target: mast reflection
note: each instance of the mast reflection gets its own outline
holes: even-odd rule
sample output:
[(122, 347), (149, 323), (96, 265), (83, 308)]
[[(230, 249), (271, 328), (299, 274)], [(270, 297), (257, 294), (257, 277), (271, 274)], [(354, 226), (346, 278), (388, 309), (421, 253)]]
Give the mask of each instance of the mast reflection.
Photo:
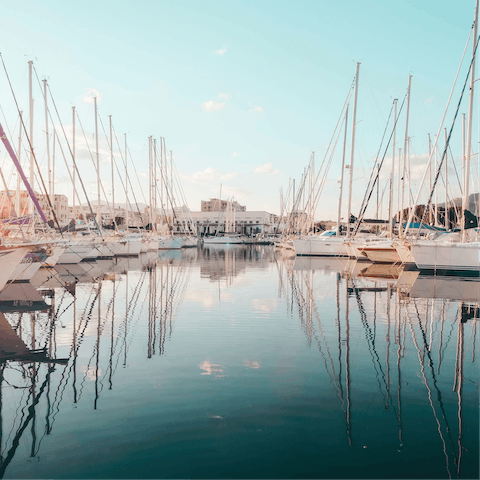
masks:
[[(115, 392), (115, 376), (120, 365), (127, 370), (129, 365), (129, 349), (134, 341), (147, 344), (146, 359), (164, 355), (167, 342), (173, 334), (173, 325), (178, 314), (188, 284), (190, 263), (165, 255), (149, 255), (130, 261), (105, 260), (77, 265), (70, 269), (66, 266), (39, 271), (39, 277), (33, 279), (32, 285), (24, 286), (22, 292), (35, 292), (35, 304), (16, 301), (16, 308), (0, 303), (0, 310), (4, 307), (5, 313), (0, 311), (0, 479), (4, 476), (16, 453), (22, 437), (28, 436), (30, 445), (30, 457), (38, 457), (44, 438), (55, 433), (55, 418), (62, 409), (86, 403), (95, 411), (106, 407), (101, 403), (104, 387)], [(8, 404), (16, 404), (15, 415), (5, 417), (2, 408), (8, 396)], [(3, 299), (11, 300), (12, 290), (9, 297), (4, 294)], [(37, 293), (33, 285), (41, 286)]]
[[(466, 351), (471, 348), (471, 363), (475, 363), (476, 339), (476, 328), (479, 316), (478, 280), (419, 276), (417, 272), (405, 272), (401, 266), (382, 265), (358, 266), (346, 260), (334, 259), (309, 259), (300, 257), (300, 262), (284, 261), (279, 269), (279, 292), (285, 299), (290, 314), (294, 303), (308, 345), (316, 343), (333, 390), (338, 398), (340, 409), (344, 412), (347, 441), (351, 447), (366, 435), (351, 428), (356, 422), (355, 398), (352, 394), (352, 385), (361, 378), (373, 378), (382, 397), (385, 413), (396, 415), (398, 428), (398, 453), (404, 449), (405, 431), (404, 401), (411, 402), (413, 391), (404, 376), (411, 377), (414, 356), (424, 386), (423, 397), (428, 403), (437, 429), (431, 433), (438, 436), (445, 461), (445, 471), (448, 478), (461, 477), (462, 461), (466, 450), (462, 443), (463, 434), (464, 368)], [(325, 317), (326, 308), (321, 303), (325, 302), (324, 284), (332, 275), (336, 275), (335, 312), (335, 328)], [(445, 372), (439, 379), (441, 364), (446, 362), (445, 351), (453, 336), (455, 328), (457, 340), (454, 369), (451, 363), (444, 367)], [(360, 372), (355, 368), (359, 354), (371, 358), (371, 374)], [(449, 373), (456, 397), (457, 413), (454, 420), (451, 413), (452, 397), (446, 389), (446, 377)], [(396, 359), (396, 379), (392, 378), (391, 359), (392, 353)], [(465, 330), (469, 328), (469, 347), (465, 346)], [(351, 358), (352, 340), (355, 347), (355, 358)], [(338, 356), (331, 355), (332, 348), (338, 349)], [(445, 342), (445, 329), (450, 322), (449, 331)], [(395, 395), (392, 387), (392, 383), (397, 383)], [(351, 338), (352, 320), (355, 337)], [(340, 292), (343, 288), (345, 292), (343, 301)], [(415, 389), (415, 395), (419, 395), (422, 390)], [(392, 306), (393, 301), (393, 333), (392, 331)], [(393, 342), (395, 350), (390, 349)]]

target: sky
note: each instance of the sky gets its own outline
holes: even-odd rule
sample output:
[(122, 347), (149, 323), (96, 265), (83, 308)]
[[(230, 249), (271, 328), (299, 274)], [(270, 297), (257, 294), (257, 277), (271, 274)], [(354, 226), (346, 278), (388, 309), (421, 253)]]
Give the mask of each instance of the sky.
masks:
[[(45, 103), (37, 80), (47, 79), (60, 118), (49, 119), (50, 139), (54, 125), (72, 141), (72, 106), (77, 109), (76, 144), (78, 166), (91, 202), (97, 201), (96, 176), (90, 152), (95, 156), (93, 96), (97, 96), (99, 117), (108, 135), (109, 115), (122, 146), (125, 132), (137, 176), (128, 167), (139, 203), (148, 195), (148, 137), (165, 138), (166, 148), (173, 156), (189, 208), (199, 212), (201, 200), (220, 196), (234, 199), (249, 209), (280, 213), (280, 188), (285, 199), (289, 183), (295, 178), (297, 187), (314, 151), (316, 172), (325, 156), (355, 74), (356, 62), (360, 63), (354, 157), (352, 213), (359, 209), (380, 144), (394, 98), (402, 104), (412, 74), (409, 126), (412, 190), (417, 190), (428, 155), (428, 134), (436, 135), (473, 23), (475, 1), (469, 0), (454, 3), (441, 0), (403, 1), (267, 1), (158, 1), (114, 2), (109, 0), (73, 2), (55, 0), (35, 1), (17, 0), (1, 6), (0, 50), (19, 106), (28, 120), (28, 60), (34, 61), (34, 149), (44, 175), (47, 179)], [(335, 150), (316, 209), (316, 219), (333, 219), (337, 216), (343, 133)], [(18, 112), (4, 69), (0, 66), (0, 120), (15, 146), (18, 142)], [(111, 198), (111, 171), (109, 145), (99, 123), (100, 175), (106, 196)], [(58, 144), (56, 148), (55, 192), (67, 194), (71, 203), (73, 189)], [(0, 150), (0, 164), (11, 187), (16, 181), (3, 146)], [(406, 112), (405, 106), (397, 124), (396, 149), (404, 147)], [(453, 157), (461, 156), (461, 126), (458, 121), (451, 144)], [(115, 201), (125, 201), (125, 193), (117, 173), (115, 181)], [(458, 82), (463, 85), (471, 54), (470, 46)], [(347, 134), (347, 163), (350, 163), (351, 129)], [(444, 126), (450, 127), (454, 111), (451, 106)], [(459, 101), (459, 86), (451, 100), (455, 107)], [(71, 163), (66, 144), (61, 134), (66, 161)], [(477, 151), (478, 131), (476, 127), (473, 151)], [(26, 159), (27, 145), (24, 140), (22, 164)], [(459, 112), (467, 112), (466, 96)], [(120, 164), (120, 155), (114, 147), (115, 160)], [(449, 178), (455, 176), (453, 165), (449, 167)], [(352, 125), (352, 100), (348, 128)], [(390, 150), (384, 164), (391, 162)], [(55, 116), (50, 99), (49, 110)], [(452, 185), (452, 195), (459, 193)]]

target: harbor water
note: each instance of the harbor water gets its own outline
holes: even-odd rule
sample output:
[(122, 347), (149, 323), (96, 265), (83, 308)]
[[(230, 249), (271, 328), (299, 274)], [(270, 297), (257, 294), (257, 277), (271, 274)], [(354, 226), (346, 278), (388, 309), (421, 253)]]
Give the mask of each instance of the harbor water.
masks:
[(40, 270), (32, 282), (46, 306), (37, 310), (32, 302), (19, 300), (0, 311), (1, 331), (0, 478), (382, 478), (479, 478), (479, 336), (477, 332), (480, 285), (477, 279), (427, 277), (395, 267), (361, 265), (334, 258), (320, 259), (283, 256), (271, 246), (215, 245), (144, 255), (131, 259), (107, 260)]

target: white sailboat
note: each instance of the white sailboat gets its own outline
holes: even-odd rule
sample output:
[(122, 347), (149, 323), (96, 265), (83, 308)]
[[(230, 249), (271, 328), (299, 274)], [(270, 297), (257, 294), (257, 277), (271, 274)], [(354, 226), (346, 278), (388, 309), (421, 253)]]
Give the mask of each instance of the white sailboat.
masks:
[(297, 256), (333, 256), (346, 257), (350, 256), (344, 237), (336, 237), (337, 233), (335, 229), (333, 230), (328, 230), (319, 235), (313, 235), (294, 239), (293, 242), (294, 248)]
[[(347, 102), (345, 112), (345, 134), (341, 173), (342, 171), (342, 179), (340, 185), (337, 227), (333, 230), (326, 231), (319, 235), (310, 235), (293, 239), (293, 244), (297, 256), (329, 256), (350, 257), (350, 252), (345, 242), (345, 238), (341, 236), (340, 225), (341, 203), (342, 199), (343, 179), (347, 129), (348, 107)], [(350, 239), (351, 198), (352, 190), (354, 153), (356, 116), (359, 78), (359, 71), (360, 63), (357, 63), (356, 69), (354, 102), (351, 151), (350, 168), (349, 191), (347, 219), (347, 240)]]
[[(443, 235), (435, 240), (418, 240), (411, 243), (411, 250), (415, 263), (420, 270), (431, 270), (437, 272), (460, 274), (473, 274), (478, 275), (480, 271), (480, 252), (479, 231), (474, 229), (466, 230), (465, 213), (468, 209), (470, 174), (470, 162), (472, 154), (472, 130), (475, 72), (478, 26), (479, 1), (477, 0), (473, 28), (473, 50), (469, 73), (470, 82), (469, 99), (468, 127), (464, 163), (464, 183), (462, 212), (462, 230), (460, 242), (451, 235)], [(437, 172), (437, 178), (442, 166), (440, 161)], [(412, 218), (411, 214), (407, 225), (411, 224)], [(447, 142), (442, 160), (446, 154)], [(450, 134), (453, 129), (453, 125)]]
[(225, 213), (225, 225), (223, 234), (204, 238), (204, 245), (219, 244), (244, 244), (244, 239), (243, 235), (234, 232), (235, 224), (235, 211), (233, 205), (233, 198), (227, 202)]

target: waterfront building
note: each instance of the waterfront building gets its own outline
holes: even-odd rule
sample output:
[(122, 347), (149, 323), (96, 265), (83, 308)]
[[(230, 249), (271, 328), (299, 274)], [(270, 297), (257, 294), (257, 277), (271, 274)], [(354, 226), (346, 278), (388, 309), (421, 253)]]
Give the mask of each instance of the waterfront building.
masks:
[[(236, 211), (235, 214), (234, 232), (239, 234), (250, 235), (266, 233), (274, 233), (277, 226), (277, 216), (265, 211)], [(225, 231), (225, 212), (202, 211), (202, 212), (190, 212), (189, 215), (192, 220), (190, 224), (195, 226), (197, 235), (214, 235)], [(174, 231), (178, 232), (188, 230), (189, 221), (179, 216), (175, 217)]]
[(221, 200), (216, 198), (212, 198), (208, 201), (201, 201), (201, 212), (213, 212), (226, 211), (227, 205), (230, 204), (232, 209), (237, 212), (246, 212), (246, 206), (241, 206), (238, 202), (234, 201)]
[[(52, 204), (57, 220), (62, 227), (67, 224), (69, 220), (68, 197), (62, 194), (55, 194), (50, 196), (50, 201)], [(53, 215), (49, 214), (50, 208), (47, 196), (42, 194), (37, 196), (40, 206), (44, 212), (46, 212), (48, 219), (49, 215), (53, 220)]]
[[(119, 226), (126, 225), (128, 219), (128, 225), (141, 227), (147, 224), (149, 218), (148, 207), (145, 207), (143, 204), (139, 204), (137, 211), (131, 211), (130, 208), (125, 208), (125, 204), (116, 204), (113, 213), (112, 207), (102, 202), (100, 209), (102, 224), (109, 225), (113, 222), (113, 214), (115, 217), (115, 221)], [(69, 207), (69, 219), (74, 219), (76, 223), (81, 225), (85, 220), (91, 220), (91, 212), (88, 205), (79, 205), (81, 206)], [(96, 217), (98, 214), (98, 203), (91, 203), (92, 211)]]
[[(2, 190), (0, 193), (0, 218), (4, 219), (9, 218), (12, 214), (12, 205), (17, 207), (18, 211), (16, 212), (18, 216), (25, 215), (30, 213), (30, 196), (26, 190), (20, 190), (18, 202), (17, 201), (17, 190), (8, 190), (8, 195), (6, 191)], [(62, 194), (55, 194), (49, 196), (58, 221), (61, 226), (66, 225), (70, 219), (68, 203), (68, 198)], [(48, 218), (54, 219), (50, 212), (50, 206), (48, 200), (47, 195), (34, 192), (37, 198), (40, 206)], [(8, 200), (8, 196), (10, 197), (11, 205)]]

